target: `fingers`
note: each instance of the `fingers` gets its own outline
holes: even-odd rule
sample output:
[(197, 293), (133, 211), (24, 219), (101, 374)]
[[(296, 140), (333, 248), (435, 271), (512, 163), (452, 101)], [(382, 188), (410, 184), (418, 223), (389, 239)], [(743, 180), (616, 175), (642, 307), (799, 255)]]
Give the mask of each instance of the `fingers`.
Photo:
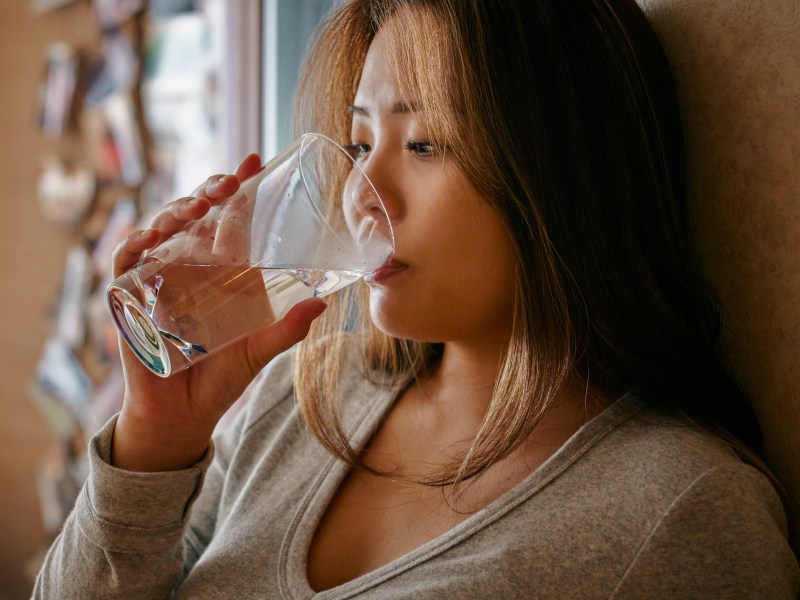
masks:
[(204, 198), (187, 197), (169, 203), (159, 210), (152, 218), (150, 224), (151, 228), (157, 229), (161, 234), (162, 239), (166, 238), (183, 229), (187, 222), (197, 220), (203, 217), (208, 211), (211, 205), (208, 199)]
[[(224, 204), (224, 208), (219, 219), (219, 223), (213, 245), (212, 254), (219, 258), (225, 257), (235, 261), (247, 260), (250, 256), (252, 219), (255, 206), (255, 198), (240, 194), (233, 194)], [(243, 159), (236, 170), (236, 177), (243, 182), (257, 173), (262, 169), (260, 157), (257, 153), (252, 153)]]
[(262, 166), (260, 156), (256, 153), (251, 153), (243, 159), (236, 169), (235, 174), (238, 179), (241, 182), (254, 175), (261, 170)]
[(235, 192), (238, 188), (241, 180), (235, 175), (215, 175), (210, 177), (202, 184), (195, 189), (189, 196), (199, 198), (204, 197), (212, 200), (221, 199), (229, 196)]
[(248, 197), (244, 194), (238, 194), (226, 201), (220, 215), (212, 249), (212, 255), (220, 259), (226, 258), (235, 262), (247, 261), (250, 257), (251, 243), (251, 231), (253, 223), (254, 198)]
[(165, 205), (153, 218), (151, 222), (151, 227), (159, 229), (167, 237), (180, 230), (187, 221), (196, 220), (202, 217), (207, 211), (210, 204), (217, 200), (228, 198), (238, 190), (240, 182), (258, 172), (262, 168), (259, 154), (251, 153), (239, 164), (234, 175), (217, 175), (210, 177), (202, 184), (195, 189), (189, 197), (183, 198)]
[(113, 275), (115, 278), (127, 271), (139, 261), (143, 252), (152, 247), (158, 242), (159, 236), (157, 231), (153, 229), (134, 232), (128, 236), (117, 246), (112, 255), (112, 259)]
[(248, 364), (254, 376), (271, 360), (279, 354), (287, 350), (307, 336), (312, 322), (322, 314), (327, 307), (326, 303), (318, 298), (310, 298), (297, 304), (280, 320), (264, 328), (252, 337), (247, 359)]
[(142, 254), (185, 228), (188, 222), (200, 220), (208, 213), (212, 205), (233, 195), (239, 188), (240, 182), (256, 174), (262, 167), (259, 155), (252, 152), (241, 161), (233, 175), (216, 175), (209, 178), (194, 190), (191, 196), (168, 203), (153, 216), (150, 223), (150, 229), (133, 233), (120, 243), (113, 253), (113, 269), (115, 278), (128, 270), (142, 258)]
[(198, 220), (207, 213), (211, 205), (207, 198), (184, 198), (167, 204), (155, 214), (151, 220), (150, 228), (132, 233), (119, 244), (112, 255), (113, 270), (115, 278), (128, 270), (142, 258), (142, 253), (154, 247), (179, 231), (185, 228), (187, 222)]
[(251, 153), (242, 160), (235, 170), (233, 175), (217, 175), (210, 177), (193, 191), (191, 197), (205, 197), (211, 200), (223, 199), (233, 194), (238, 188), (241, 182), (254, 175), (262, 168), (260, 156), (256, 153)]

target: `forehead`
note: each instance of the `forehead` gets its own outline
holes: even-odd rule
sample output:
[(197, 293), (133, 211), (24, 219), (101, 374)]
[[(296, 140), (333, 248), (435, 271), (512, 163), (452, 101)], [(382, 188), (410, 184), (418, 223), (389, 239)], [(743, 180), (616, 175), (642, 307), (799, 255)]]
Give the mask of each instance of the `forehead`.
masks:
[(354, 103), (356, 106), (374, 110), (386, 111), (399, 102), (400, 97), (400, 88), (397, 76), (388, 58), (388, 46), (385, 32), (381, 29), (372, 42), (367, 53)]
[[(363, 122), (363, 118), (392, 118), (404, 123), (409, 119), (423, 126), (431, 140), (453, 145), (458, 137), (458, 110), (454, 110), (452, 88), (459, 85), (454, 79), (447, 36), (442, 34), (442, 26), (429, 11), (403, 9), (402, 16), (397, 12), (381, 24), (367, 51), (351, 112), (354, 117), (352, 124)], [(437, 40), (432, 49), (430, 40)]]

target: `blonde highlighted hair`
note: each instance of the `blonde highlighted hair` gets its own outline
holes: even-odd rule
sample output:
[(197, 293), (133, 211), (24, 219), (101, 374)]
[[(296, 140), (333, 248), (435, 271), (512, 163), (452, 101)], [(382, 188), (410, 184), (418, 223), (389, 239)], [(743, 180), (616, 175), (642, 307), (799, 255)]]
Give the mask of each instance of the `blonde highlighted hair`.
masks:
[[(516, 254), (517, 282), (512, 333), (487, 413), (469, 450), (427, 483), (445, 485), (473, 477), (509, 454), (529, 435), (568, 376), (577, 375), (589, 388), (616, 395), (632, 388), (676, 407), (699, 422), (714, 424), (751, 448), (759, 445), (759, 434), (747, 402), (713, 357), (720, 321), (697, 271), (688, 233), (683, 138), (671, 70), (658, 40), (634, 0), (348, 0), (325, 21), (311, 50), (297, 96), (297, 131), (317, 131), (349, 144), (351, 117), (347, 109), (353, 102), (367, 51), (378, 30), (385, 32), (389, 57), (407, 103), (424, 105), (418, 115), (432, 142), (447, 151), (505, 222)], [(341, 427), (338, 385), (342, 368), (352, 363), (352, 337), (343, 333), (346, 324), (363, 333), (363, 373), (390, 386), (419, 375), (441, 354), (436, 344), (389, 338), (369, 322), (366, 286), (355, 285), (335, 299), (299, 350), (296, 371), (296, 391), (309, 428), (331, 452), (354, 465), (364, 466)]]

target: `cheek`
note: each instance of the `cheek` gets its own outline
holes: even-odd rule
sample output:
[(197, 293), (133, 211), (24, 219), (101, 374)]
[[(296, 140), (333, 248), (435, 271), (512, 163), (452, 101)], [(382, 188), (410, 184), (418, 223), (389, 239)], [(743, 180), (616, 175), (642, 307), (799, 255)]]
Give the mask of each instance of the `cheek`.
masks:
[(505, 327), (513, 309), (517, 278), (516, 255), (505, 228), (493, 212), (485, 211), (478, 220), (469, 219), (472, 225), (464, 224), (463, 235), (450, 241), (450, 245), (441, 248), (443, 261), (439, 262), (437, 272), (441, 279), (436, 285), (436, 295), (443, 302), (451, 305), (441, 312), (442, 319), (467, 319), (474, 321), (476, 334), (482, 327), (488, 329)]
[(403, 191), (407, 197), (426, 200), (408, 203), (406, 218), (399, 229), (398, 246), (413, 265), (396, 279), (387, 281), (385, 286), (370, 287), (370, 314), (376, 326), (389, 335), (432, 342), (445, 342), (458, 339), (477, 338), (509, 329), (513, 308), (517, 274), (515, 254), (512, 241), (498, 214), (464, 181), (451, 174), (449, 178), (430, 181), (421, 177), (412, 180)]
[(516, 270), (508, 263), (475, 265), (463, 260), (460, 268), (441, 269), (434, 271), (407, 273), (402, 285), (398, 282), (388, 287), (370, 287), (370, 316), (377, 328), (390, 336), (429, 342), (444, 342), (493, 336), (509, 329), (513, 310)]

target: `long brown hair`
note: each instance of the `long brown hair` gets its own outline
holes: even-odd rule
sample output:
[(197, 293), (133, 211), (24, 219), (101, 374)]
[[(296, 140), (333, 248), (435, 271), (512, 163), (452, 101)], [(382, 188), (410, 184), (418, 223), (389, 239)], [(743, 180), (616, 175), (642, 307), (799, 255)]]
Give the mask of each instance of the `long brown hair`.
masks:
[[(408, 99), (423, 99), (426, 110), (420, 115), (432, 141), (448, 150), (486, 200), (495, 207), (510, 232), (516, 255), (518, 276), (512, 334), (486, 416), (470, 450), (431, 483), (442, 485), (474, 476), (510, 453), (529, 435), (566, 378), (577, 374), (589, 388), (615, 395), (635, 388), (642, 395), (675, 406), (694, 421), (718, 430), (746, 456), (759, 449), (760, 433), (745, 398), (714, 358), (720, 319), (698, 274), (690, 240), (684, 149), (678, 103), (670, 67), (657, 38), (635, 0), (348, 0), (325, 21), (311, 51), (298, 94), (297, 128), (319, 131), (347, 144), (351, 122), (346, 107), (353, 103), (367, 49), (379, 29), (386, 32), (390, 59)], [(364, 374), (395, 384), (424, 371), (441, 351), (436, 345), (389, 338), (368, 323), (364, 288), (355, 286), (348, 297), (333, 300), (327, 314), (300, 347), (296, 373), (297, 394), (309, 428), (331, 452), (354, 464), (361, 464), (339, 423), (337, 381), (344, 365), (352, 364), (341, 323), (358, 316), (365, 339)]]

